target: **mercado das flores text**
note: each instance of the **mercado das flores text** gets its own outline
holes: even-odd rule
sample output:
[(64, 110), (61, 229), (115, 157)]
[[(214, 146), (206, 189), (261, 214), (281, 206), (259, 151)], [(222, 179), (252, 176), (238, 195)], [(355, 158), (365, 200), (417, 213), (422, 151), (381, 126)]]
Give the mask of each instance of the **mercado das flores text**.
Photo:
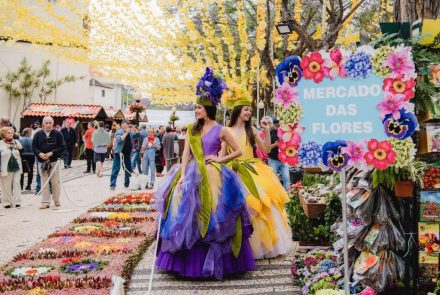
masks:
[(356, 85), (348, 86), (326, 87), (306, 88), (303, 92), (303, 97), (304, 101), (311, 100), (320, 100), (319, 106), (324, 108), (320, 113), (324, 110), (325, 120), (322, 121), (316, 120), (311, 124), (312, 134), (371, 134), (373, 131), (373, 122), (370, 120), (379, 120), (375, 100), (370, 100), (369, 105), (375, 109), (376, 115), (365, 119), (361, 112), (367, 111), (362, 106), (365, 102), (373, 97), (381, 97), (382, 91), (381, 87), (377, 83), (372, 85)]

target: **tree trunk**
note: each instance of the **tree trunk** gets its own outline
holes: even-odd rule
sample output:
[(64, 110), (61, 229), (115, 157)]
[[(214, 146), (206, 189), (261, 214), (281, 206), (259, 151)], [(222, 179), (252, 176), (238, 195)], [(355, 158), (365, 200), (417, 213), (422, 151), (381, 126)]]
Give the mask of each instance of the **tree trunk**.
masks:
[(435, 19), (440, 18), (440, 0), (395, 0), (394, 5), (394, 15), (395, 21), (401, 22), (404, 21), (414, 21), (421, 18), (428, 19)]

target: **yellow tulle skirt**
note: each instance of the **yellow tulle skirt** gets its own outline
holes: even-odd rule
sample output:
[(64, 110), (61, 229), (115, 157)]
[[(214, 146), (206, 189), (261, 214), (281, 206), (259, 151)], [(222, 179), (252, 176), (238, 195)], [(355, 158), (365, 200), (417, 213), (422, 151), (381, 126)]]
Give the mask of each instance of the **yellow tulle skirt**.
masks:
[(286, 211), (284, 206), (289, 200), (288, 195), (278, 179), (270, 167), (259, 160), (251, 164), (258, 174), (251, 173), (259, 194), (259, 198), (251, 194), (247, 196), (246, 200), (251, 218), (254, 231), (250, 238), (251, 245), (255, 259), (271, 258), (288, 253), (292, 249), (293, 244)]

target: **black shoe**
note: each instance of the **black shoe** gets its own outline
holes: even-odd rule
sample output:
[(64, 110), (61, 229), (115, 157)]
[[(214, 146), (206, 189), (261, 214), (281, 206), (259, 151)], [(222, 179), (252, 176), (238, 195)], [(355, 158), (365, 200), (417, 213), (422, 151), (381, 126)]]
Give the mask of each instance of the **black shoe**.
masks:
[(110, 186), (110, 190), (112, 191), (115, 191), (115, 186)]
[(85, 171), (82, 173), (90, 173), (90, 171)]
[(64, 165), (64, 168), (67, 169), (69, 167), (66, 165)]
[(22, 206), (19, 204), (18, 204), (14, 207), (19, 208)]
[(5, 209), (9, 209), (13, 206), (9, 205), (4, 206)]
[(31, 189), (30, 185), (29, 187), (28, 185), (25, 189), (25, 190), (30, 191)]

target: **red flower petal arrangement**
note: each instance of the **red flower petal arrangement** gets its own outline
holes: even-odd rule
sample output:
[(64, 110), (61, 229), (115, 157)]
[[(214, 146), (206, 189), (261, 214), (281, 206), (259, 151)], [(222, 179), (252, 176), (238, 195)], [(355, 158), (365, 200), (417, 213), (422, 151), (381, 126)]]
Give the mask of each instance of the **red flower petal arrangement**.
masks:
[(11, 262), (0, 268), (0, 293), (21, 294), (109, 294), (112, 287), (112, 276), (119, 276), (128, 281), (135, 266), (155, 238), (157, 227), (156, 219), (158, 215), (149, 203), (153, 201), (152, 194), (144, 193), (128, 193), (114, 196), (98, 206), (93, 208), (41, 242), (15, 256)]

